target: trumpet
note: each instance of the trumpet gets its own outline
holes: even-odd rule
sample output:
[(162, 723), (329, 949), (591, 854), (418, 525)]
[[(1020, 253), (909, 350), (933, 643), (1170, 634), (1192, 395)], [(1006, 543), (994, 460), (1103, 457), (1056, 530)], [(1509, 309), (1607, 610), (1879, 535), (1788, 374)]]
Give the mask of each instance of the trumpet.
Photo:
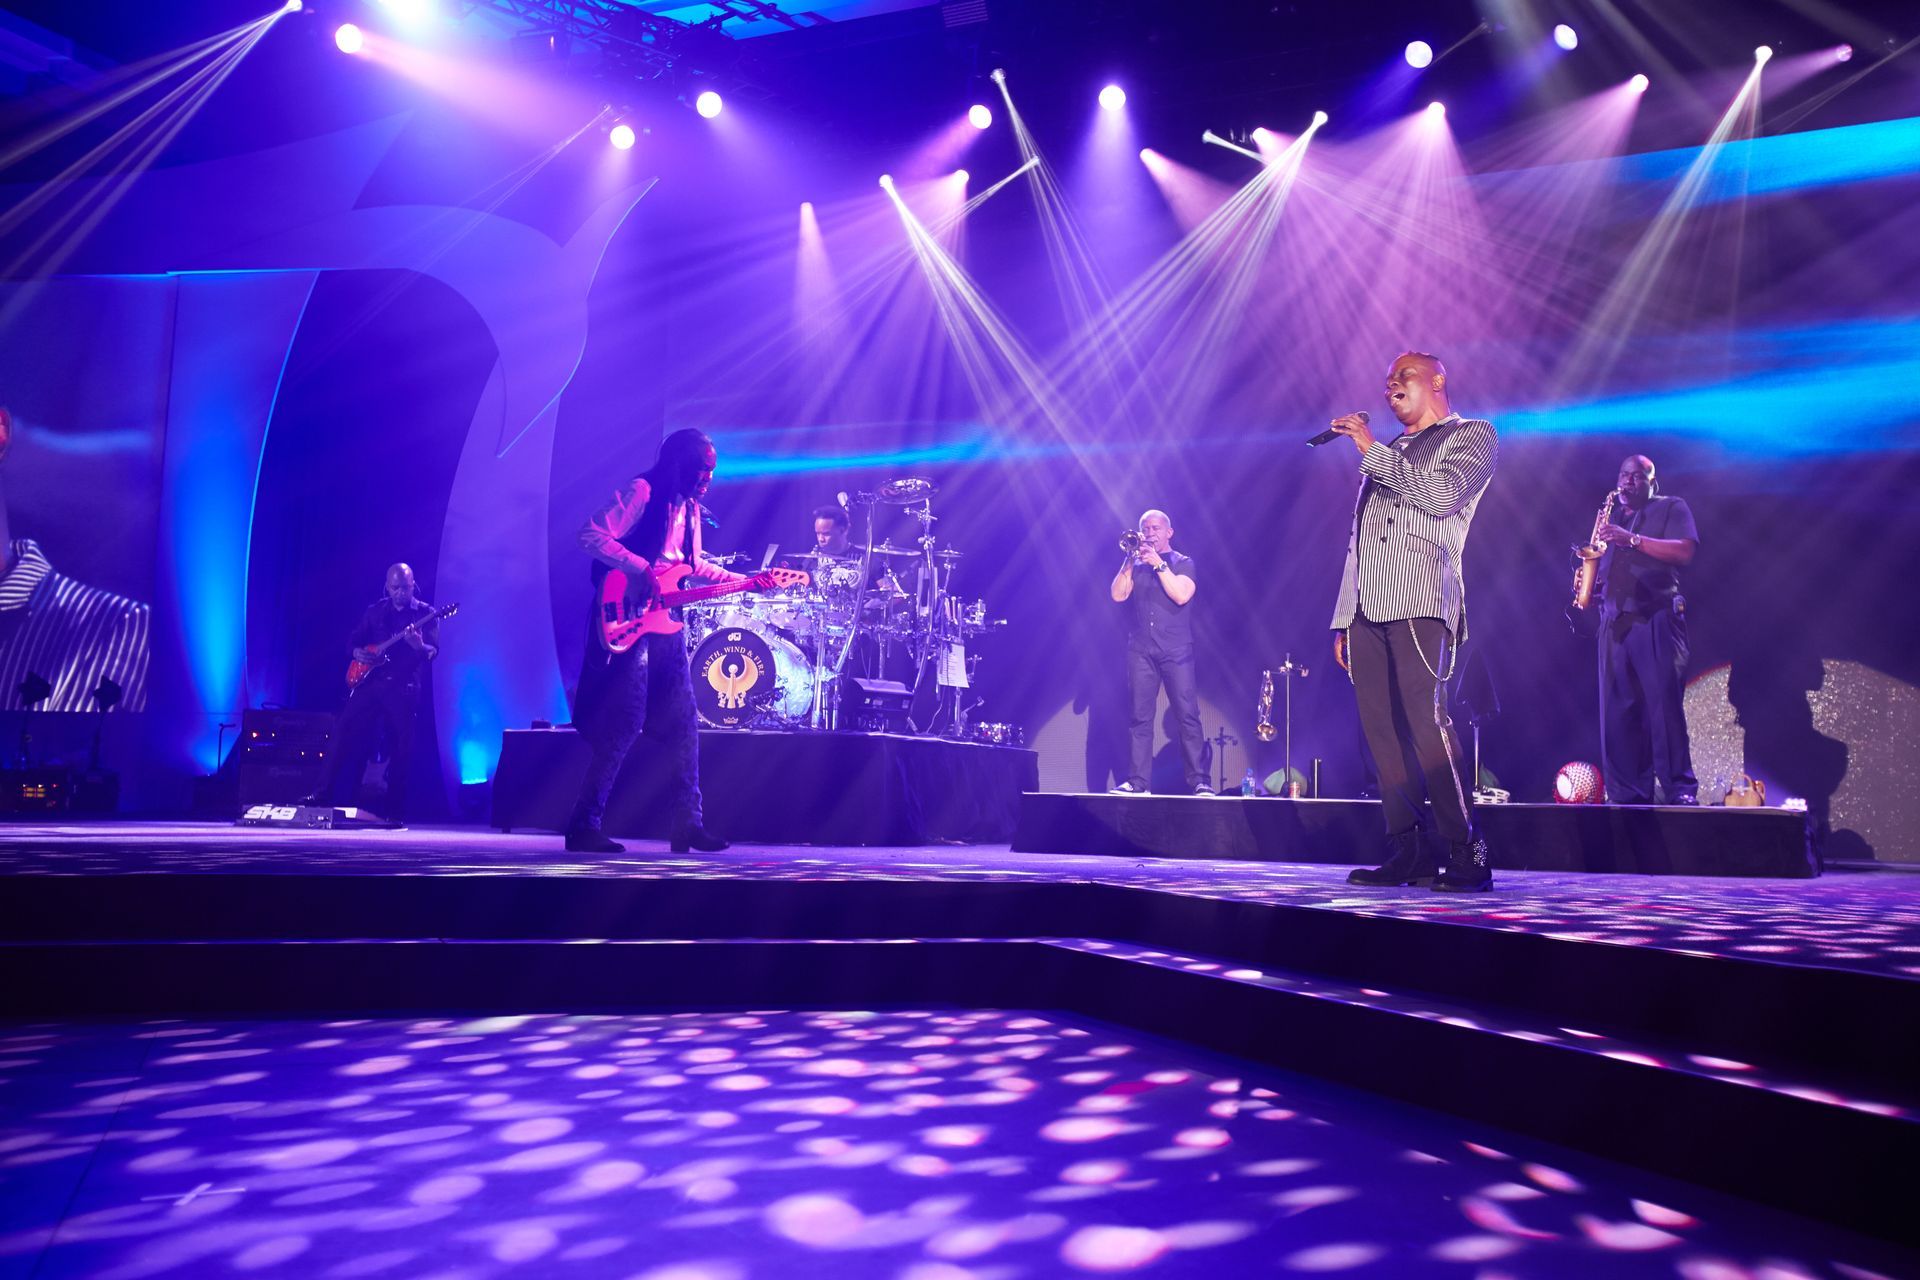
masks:
[(1572, 548), (1577, 560), (1574, 570), (1572, 606), (1577, 610), (1587, 610), (1591, 605), (1599, 561), (1608, 548), (1601, 538), (1602, 531), (1611, 520), (1612, 509), (1620, 494), (1617, 489), (1608, 494), (1597, 514), (1589, 544)]
[(1137, 555), (1141, 550), (1144, 544), (1144, 537), (1137, 528), (1128, 528), (1121, 534), (1119, 541), (1119, 546), (1130, 555)]

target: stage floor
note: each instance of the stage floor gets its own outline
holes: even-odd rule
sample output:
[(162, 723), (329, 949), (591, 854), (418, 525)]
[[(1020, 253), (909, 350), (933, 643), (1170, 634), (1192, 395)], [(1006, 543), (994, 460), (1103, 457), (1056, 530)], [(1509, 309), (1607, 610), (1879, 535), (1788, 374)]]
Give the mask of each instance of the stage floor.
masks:
[(1891, 977), (1920, 978), (1920, 872), (1831, 870), (1819, 879), (1786, 881), (1700, 877), (1501, 871), (1492, 894), (1455, 897), (1418, 888), (1364, 889), (1346, 884), (1346, 866), (1019, 853), (1002, 846), (843, 847), (737, 846), (719, 855), (673, 855), (660, 842), (630, 841), (625, 855), (593, 860), (567, 853), (556, 835), (497, 832), (485, 827), (416, 828), (403, 831), (272, 831), (205, 823), (12, 823), (0, 828), (0, 875), (114, 875), (495, 876), (812, 881), (868, 880), (921, 882), (1106, 884), (1201, 898), (1382, 916), (1696, 955), (1853, 970)]
[(1024, 1011), (903, 1010), (258, 1021), (215, 1020), (1, 1027), (0, 1276), (76, 1277), (532, 1275), (650, 1280), (1026, 1280), (1100, 1274), (1217, 1278), (1327, 1272), (1392, 1277), (1896, 1277), (1914, 1261), (1899, 1249), (1520, 1136), (1388, 1103), (1306, 1077), (1260, 1069), (1093, 1020)]

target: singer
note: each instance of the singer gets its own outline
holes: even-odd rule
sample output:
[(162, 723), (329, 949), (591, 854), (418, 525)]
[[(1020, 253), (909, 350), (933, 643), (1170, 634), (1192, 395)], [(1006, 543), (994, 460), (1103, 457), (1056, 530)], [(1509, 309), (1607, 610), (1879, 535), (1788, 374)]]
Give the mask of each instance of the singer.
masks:
[[(1335, 659), (1349, 674), (1382, 799), (1389, 856), (1382, 867), (1355, 869), (1348, 880), (1365, 886), (1431, 882), (1436, 891), (1479, 891), (1492, 887), (1488, 844), (1473, 830), (1470, 794), (1447, 709), (1446, 686), (1466, 633), (1462, 556), (1473, 516), (1496, 468), (1497, 436), (1490, 422), (1464, 418), (1450, 407), (1447, 370), (1434, 355), (1409, 351), (1394, 360), (1386, 382), (1386, 399), (1403, 432), (1387, 442), (1375, 438), (1363, 412), (1336, 419), (1331, 428), (1358, 448), (1362, 477), (1332, 626)], [(1440, 873), (1419, 839), (1422, 791), (1448, 854)]]

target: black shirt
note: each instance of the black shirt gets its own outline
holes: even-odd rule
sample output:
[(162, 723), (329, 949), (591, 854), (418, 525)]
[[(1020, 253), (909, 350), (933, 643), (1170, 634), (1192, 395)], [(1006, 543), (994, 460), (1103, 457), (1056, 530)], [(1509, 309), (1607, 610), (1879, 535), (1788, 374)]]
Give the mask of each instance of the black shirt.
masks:
[[(350, 644), (355, 648), (370, 648), (434, 613), (433, 606), (417, 599), (405, 611), (394, 608), (389, 600), (384, 598), (369, 607), (350, 637)], [(426, 655), (402, 639), (384, 650), (385, 662), (377, 665), (367, 678), (405, 684), (417, 682), (427, 660)], [(421, 630), (421, 637), (429, 646), (438, 647), (438, 620), (425, 623)]]
[[(1609, 614), (1652, 614), (1661, 611), (1679, 591), (1678, 567), (1657, 561), (1644, 552), (1617, 545), (1608, 549), (1599, 571)], [(1636, 512), (1616, 511), (1614, 523), (1645, 538), (1686, 539), (1698, 544), (1699, 537), (1692, 513), (1683, 498), (1656, 496)]]
[[(1186, 605), (1175, 604), (1157, 579), (1160, 574), (1148, 565), (1134, 564), (1133, 569), (1133, 589), (1125, 605), (1128, 612), (1129, 645), (1151, 652), (1172, 652), (1191, 647), (1193, 640), (1190, 614), (1191, 601)], [(1170, 550), (1162, 558), (1171, 573), (1197, 582), (1193, 559), (1175, 550)]]

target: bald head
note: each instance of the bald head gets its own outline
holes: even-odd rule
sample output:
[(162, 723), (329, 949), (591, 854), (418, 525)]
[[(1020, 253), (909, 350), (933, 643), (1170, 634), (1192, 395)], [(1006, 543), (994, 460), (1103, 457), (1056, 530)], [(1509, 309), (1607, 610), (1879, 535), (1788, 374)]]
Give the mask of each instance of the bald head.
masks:
[(1618, 471), (1616, 486), (1620, 494), (1620, 500), (1630, 510), (1636, 510), (1646, 504), (1656, 493), (1655, 465), (1651, 459), (1643, 455), (1632, 455), (1623, 460)]
[(1417, 431), (1448, 416), (1451, 410), (1447, 388), (1448, 376), (1446, 368), (1438, 357), (1428, 353), (1409, 351), (1397, 356), (1392, 363), (1386, 383), (1386, 391), (1391, 411), (1407, 431)]
[(1149, 509), (1140, 516), (1137, 527), (1145, 543), (1164, 556), (1169, 551), (1173, 528), (1170, 518), (1165, 512), (1157, 509)]
[(408, 608), (414, 603), (416, 586), (414, 572), (408, 563), (400, 562), (390, 566), (385, 575), (385, 594), (394, 608)]

